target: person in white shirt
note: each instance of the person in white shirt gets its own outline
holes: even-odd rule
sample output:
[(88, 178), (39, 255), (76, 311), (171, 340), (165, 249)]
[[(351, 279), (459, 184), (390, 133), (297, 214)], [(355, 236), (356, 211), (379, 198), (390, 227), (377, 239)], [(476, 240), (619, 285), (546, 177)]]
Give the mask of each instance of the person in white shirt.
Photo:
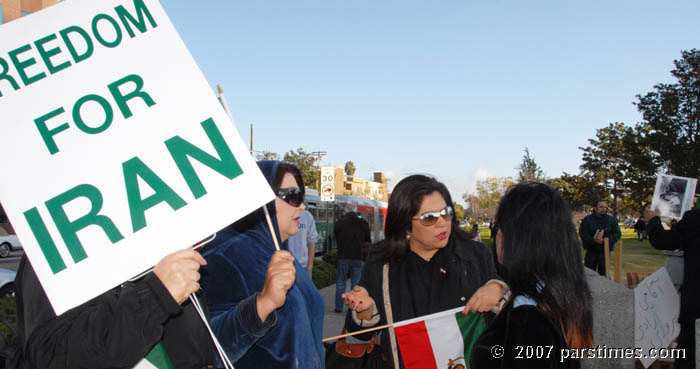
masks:
[(290, 236), (288, 240), (288, 249), (297, 260), (307, 271), (310, 277), (312, 273), (313, 261), (315, 250), (315, 244), (318, 238), (318, 235), (312, 214), (307, 209), (301, 212), (298, 226), (300, 231), (295, 235)]

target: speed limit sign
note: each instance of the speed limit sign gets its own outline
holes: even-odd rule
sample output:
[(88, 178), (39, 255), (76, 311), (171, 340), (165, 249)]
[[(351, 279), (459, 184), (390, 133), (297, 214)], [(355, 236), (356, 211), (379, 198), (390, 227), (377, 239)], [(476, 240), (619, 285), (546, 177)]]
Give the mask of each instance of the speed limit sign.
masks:
[(335, 193), (334, 188), (335, 181), (334, 177), (335, 167), (321, 167), (321, 192), (320, 196), (322, 201), (334, 201), (334, 197)]

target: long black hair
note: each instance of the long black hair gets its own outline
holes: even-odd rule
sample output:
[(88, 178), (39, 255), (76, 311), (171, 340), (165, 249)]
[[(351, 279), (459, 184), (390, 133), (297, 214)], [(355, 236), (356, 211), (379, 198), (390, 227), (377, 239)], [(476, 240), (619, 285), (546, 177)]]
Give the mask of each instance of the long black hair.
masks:
[(580, 241), (577, 235), (569, 205), (557, 191), (545, 184), (530, 182), (516, 185), (509, 189), (499, 204), (496, 221), (503, 237), (502, 264), (505, 278), (514, 296), (526, 295), (533, 299), (541, 309), (561, 325), (566, 340), (570, 347), (577, 348), (590, 347), (592, 342), (592, 297), (583, 270)]
[[(407, 236), (408, 232), (412, 231), (412, 219), (420, 209), (424, 196), (437, 192), (442, 196), (448, 206), (454, 206), (449, 192), (445, 185), (432, 177), (424, 175), (412, 175), (400, 181), (394, 188), (390, 197), (385, 222), (385, 240), (376, 245), (375, 250), (378, 249), (384, 253), (384, 260), (393, 262), (402, 260), (408, 255), (410, 248)], [(450, 237), (455, 236), (468, 240), (468, 235), (460, 228), (455, 217), (453, 215)]]

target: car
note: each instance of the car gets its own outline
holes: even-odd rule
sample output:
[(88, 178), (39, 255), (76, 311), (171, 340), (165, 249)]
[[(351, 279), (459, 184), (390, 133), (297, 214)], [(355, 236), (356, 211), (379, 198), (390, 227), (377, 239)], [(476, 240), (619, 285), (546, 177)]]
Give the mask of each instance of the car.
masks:
[(21, 243), (16, 235), (0, 235), (0, 258), (5, 258), (9, 256), (11, 251), (23, 250)]
[(8, 295), (14, 295), (14, 286), (16, 275), (16, 271), (5, 269), (0, 268), (0, 299)]

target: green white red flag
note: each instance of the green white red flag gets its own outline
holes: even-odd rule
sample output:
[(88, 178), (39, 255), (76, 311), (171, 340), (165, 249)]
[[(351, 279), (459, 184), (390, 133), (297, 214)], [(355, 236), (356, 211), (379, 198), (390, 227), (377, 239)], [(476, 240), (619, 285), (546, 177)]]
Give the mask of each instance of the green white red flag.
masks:
[(462, 315), (463, 307), (462, 307), (395, 323), (394, 328), (404, 365), (406, 369), (437, 369), (460, 368), (469, 368), (471, 350), (474, 343), (484, 329), (484, 319), (481, 313)]
[(163, 342), (159, 342), (149, 353), (146, 357), (139, 362), (133, 369), (174, 369), (174, 367), (162, 343)]

